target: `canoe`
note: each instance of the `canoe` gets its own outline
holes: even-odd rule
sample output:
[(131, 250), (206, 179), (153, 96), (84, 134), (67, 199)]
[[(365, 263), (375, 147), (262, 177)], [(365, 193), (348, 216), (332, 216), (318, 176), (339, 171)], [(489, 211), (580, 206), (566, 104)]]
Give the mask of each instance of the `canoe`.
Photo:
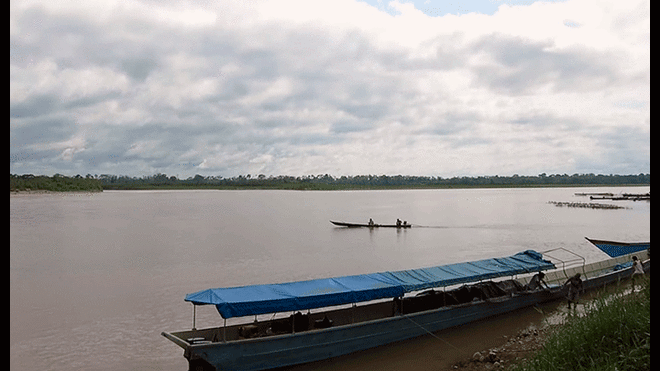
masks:
[[(276, 284), (209, 289), (186, 295), (185, 301), (192, 303), (194, 308), (199, 305), (214, 305), (224, 320), (224, 326), (201, 329), (195, 329), (194, 318), (192, 331), (162, 332), (163, 336), (182, 348), (191, 370), (264, 370), (317, 361), (416, 337), (565, 297), (562, 282), (576, 273), (582, 273), (584, 290), (595, 289), (631, 276), (633, 268), (622, 263), (631, 261), (629, 255), (570, 268), (547, 260), (545, 254), (529, 250), (511, 256), (426, 268)], [(545, 271), (549, 289), (527, 290), (525, 284), (537, 271)], [(227, 318), (246, 317), (246, 323), (227, 326)], [(650, 260), (641, 255), (645, 271), (650, 271)], [(293, 313), (288, 317), (275, 319), (271, 313)], [(257, 321), (257, 316), (266, 313), (268, 319)]]
[(393, 224), (376, 224), (370, 225), (367, 223), (352, 223), (336, 221), (329, 221), (336, 226), (352, 228), (361, 228), (359, 227), (368, 228), (411, 228), (412, 224), (403, 224), (399, 225)]

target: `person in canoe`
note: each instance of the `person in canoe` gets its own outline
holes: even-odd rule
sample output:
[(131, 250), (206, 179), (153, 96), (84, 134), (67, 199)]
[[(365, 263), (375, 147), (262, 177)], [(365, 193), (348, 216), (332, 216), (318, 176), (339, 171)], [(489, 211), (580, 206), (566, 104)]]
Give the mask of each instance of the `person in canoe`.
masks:
[(374, 223), (372, 219), (373, 218), (370, 218), (368, 224), (369, 227), (374, 227)]

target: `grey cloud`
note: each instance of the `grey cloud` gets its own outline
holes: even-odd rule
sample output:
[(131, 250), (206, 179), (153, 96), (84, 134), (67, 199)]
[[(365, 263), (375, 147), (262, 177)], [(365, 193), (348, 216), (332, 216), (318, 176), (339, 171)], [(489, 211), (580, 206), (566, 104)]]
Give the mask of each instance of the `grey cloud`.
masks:
[(10, 143), (12, 147), (19, 148), (31, 146), (37, 144), (43, 144), (62, 141), (69, 139), (75, 132), (75, 124), (70, 119), (61, 117), (45, 117), (40, 119), (30, 120), (21, 120), (19, 124), (14, 125), (10, 131)]
[(24, 101), (12, 102), (10, 99), (10, 118), (21, 119), (37, 118), (51, 115), (60, 112), (73, 110), (92, 106), (110, 100), (119, 98), (120, 94), (116, 91), (110, 91), (99, 94), (88, 95), (77, 98), (71, 98), (66, 100), (53, 94), (44, 94), (37, 92), (28, 96)]
[(146, 58), (135, 58), (133, 59), (128, 59), (124, 60), (120, 63), (123, 71), (129, 76), (133, 79), (138, 81), (143, 82), (150, 73), (156, 68), (157, 68), (158, 64), (155, 60)]
[(73, 110), (92, 106), (109, 101), (118, 99), (121, 97), (121, 93), (118, 91), (110, 91), (103, 93), (99, 94), (82, 96), (81, 98), (73, 98), (62, 102), (62, 109), (67, 110)]
[(561, 130), (575, 130), (585, 126), (586, 123), (575, 118), (558, 116), (560, 115), (554, 115), (546, 112), (544, 113), (530, 113), (522, 114), (517, 118), (508, 121), (507, 123), (513, 124), (522, 127), (542, 128), (558, 130), (562, 128)]
[(347, 133), (358, 132), (369, 130), (373, 127), (372, 125), (366, 126), (368, 125), (362, 125), (358, 123), (345, 121), (335, 121), (331, 126), (331, 132), (337, 134)]
[(555, 91), (587, 91), (605, 87), (618, 80), (619, 76), (615, 65), (609, 64), (613, 60), (612, 56), (605, 55), (584, 49), (573, 48), (568, 50), (556, 51), (547, 50), (554, 45), (551, 41), (543, 42), (536, 42), (521, 38), (494, 34), (483, 38), (471, 46), (472, 51), (486, 51), (499, 65), (475, 66), (478, 83), (485, 84), (496, 91), (513, 95), (521, 95), (535, 93), (539, 87), (548, 84), (552, 86)]
[[(53, 163), (62, 153), (62, 149), (50, 144), (67, 141), (74, 135), (76, 130), (75, 125), (71, 120), (65, 117), (52, 116), (46, 117), (23, 119), (15, 119), (11, 126), (9, 138), (10, 142), (10, 165), (14, 168), (23, 168), (25, 173), (44, 174), (52, 174), (54, 167)], [(62, 168), (54, 172), (64, 172), (68, 169)]]
[[(96, 125), (91, 139), (87, 141), (85, 150), (72, 155), (70, 167), (74, 168), (89, 163), (100, 169), (123, 169), (119, 174), (130, 174), (134, 171), (144, 171), (144, 169), (152, 169), (156, 171), (164, 171), (172, 164), (180, 163), (179, 158), (187, 151), (194, 147), (194, 140), (204, 135), (205, 131), (196, 135), (191, 135), (191, 131), (184, 128), (171, 127), (156, 125), (148, 125), (121, 131), (111, 126)], [(144, 143), (148, 143), (148, 150), (141, 151), (138, 145)], [(202, 162), (199, 158), (197, 163)]]
[(15, 64), (44, 56), (48, 56), (62, 66), (72, 66), (88, 61), (87, 56), (94, 54), (85, 54), (85, 45), (92, 45), (98, 41), (98, 28), (86, 22), (82, 18), (59, 16), (48, 14), (40, 7), (32, 7), (21, 13), (13, 16), (22, 33), (17, 35), (12, 35), (11, 42), (15, 47), (10, 54), (10, 61)]
[(432, 132), (438, 135), (452, 135), (465, 132), (473, 132), (478, 124), (485, 119), (476, 113), (468, 112), (448, 112), (434, 127)]
[(649, 172), (650, 166), (650, 138), (648, 132), (644, 131), (639, 128), (628, 126), (624, 126), (605, 130), (601, 130), (596, 133), (592, 132), (591, 138), (594, 142), (594, 146), (599, 150), (598, 156), (591, 156), (581, 157), (576, 159), (576, 167), (579, 169), (585, 169), (581, 172), (588, 172), (608, 174), (632, 174), (645, 173)]
[(616, 151), (606, 151), (611, 162), (612, 163), (622, 167), (628, 166), (632, 168), (641, 166), (638, 164), (644, 164), (640, 167), (648, 166), (650, 163), (650, 139), (648, 131), (645, 131), (638, 127), (627, 125), (623, 125), (607, 130), (603, 130), (598, 133), (594, 133), (594, 139), (599, 146), (605, 150), (610, 149), (616, 149)]
[(38, 93), (31, 96), (27, 99), (21, 102), (13, 103), (10, 100), (10, 118), (32, 118), (47, 115), (54, 112), (59, 105), (59, 99), (51, 94), (40, 94)]

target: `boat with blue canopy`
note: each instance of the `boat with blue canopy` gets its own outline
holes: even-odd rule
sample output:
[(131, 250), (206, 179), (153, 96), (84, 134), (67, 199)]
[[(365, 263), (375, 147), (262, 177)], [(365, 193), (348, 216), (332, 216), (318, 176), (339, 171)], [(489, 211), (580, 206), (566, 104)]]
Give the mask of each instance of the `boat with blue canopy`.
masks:
[(406, 293), (432, 288), (539, 271), (555, 268), (554, 264), (543, 259), (541, 253), (529, 250), (509, 257), (498, 258), (426, 268), (358, 275), (285, 283), (209, 289), (186, 295), (185, 300), (196, 305), (215, 305), (221, 316), (227, 318), (310, 309), (363, 302), (377, 299), (402, 297)]
[[(281, 283), (205, 289), (186, 295), (184, 300), (193, 304), (193, 309), (200, 305), (213, 305), (224, 320), (223, 326), (196, 330), (193, 316), (193, 330), (161, 333), (183, 349), (191, 370), (262, 370), (321, 360), (420, 336), (563, 297), (562, 282), (577, 271), (585, 276), (585, 288), (595, 288), (631, 275), (631, 267), (614, 267), (630, 257), (625, 255), (595, 264), (574, 266), (566, 266), (566, 262), (552, 256), (555, 251), (541, 253), (528, 250), (511, 256), (408, 270), (394, 271)], [(530, 289), (525, 285), (535, 273), (546, 271), (546, 280), (550, 285), (550, 289)], [(227, 319), (251, 318), (255, 320), (228, 326)], [(289, 317), (275, 318), (275, 313), (290, 313)], [(268, 320), (258, 320), (258, 316), (268, 314)], [(646, 269), (650, 269), (650, 259), (643, 262)]]

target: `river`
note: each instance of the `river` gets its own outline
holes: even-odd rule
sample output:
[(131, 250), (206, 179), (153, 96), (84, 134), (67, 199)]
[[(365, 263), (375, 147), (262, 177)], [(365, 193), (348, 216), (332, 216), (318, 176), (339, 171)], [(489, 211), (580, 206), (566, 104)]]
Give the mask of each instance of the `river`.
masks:
[[(367, 191), (107, 191), (100, 193), (10, 194), (10, 369), (15, 370), (188, 370), (180, 348), (161, 336), (160, 332), (190, 329), (192, 321), (192, 306), (183, 300), (186, 294), (207, 288), (290, 281), (423, 267), (509, 255), (528, 249), (540, 251), (563, 247), (584, 256), (588, 262), (606, 258), (583, 238), (625, 241), (650, 241), (650, 201), (598, 201), (627, 207), (616, 210), (558, 207), (547, 202), (592, 202), (575, 192), (647, 193), (651, 187), (601, 187), (597, 188), (463, 189)], [(397, 217), (414, 225), (409, 229), (351, 229), (335, 227), (328, 220), (366, 222), (371, 218), (377, 223), (394, 223)], [(219, 325), (222, 319), (213, 307), (200, 307), (195, 315), (197, 328)], [(392, 358), (407, 348), (385, 348)], [(346, 366), (356, 363), (352, 358), (345, 358)], [(382, 364), (383, 349), (375, 353)], [(431, 341), (425, 338), (413, 344)]]

